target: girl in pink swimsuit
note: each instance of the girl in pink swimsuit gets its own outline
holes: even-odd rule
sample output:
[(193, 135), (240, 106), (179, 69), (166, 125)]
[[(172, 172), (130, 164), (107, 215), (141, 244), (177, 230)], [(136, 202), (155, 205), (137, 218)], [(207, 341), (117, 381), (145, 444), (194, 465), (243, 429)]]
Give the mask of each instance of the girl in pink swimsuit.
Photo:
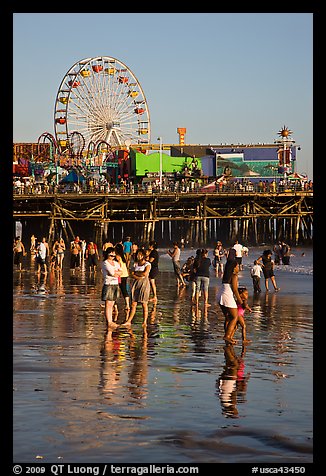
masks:
[(251, 341), (247, 339), (246, 334), (246, 325), (244, 315), (246, 309), (250, 312), (252, 312), (251, 308), (249, 306), (247, 301), (248, 301), (249, 294), (247, 288), (243, 287), (239, 287), (238, 290), (240, 297), (242, 300), (242, 304), (238, 304), (237, 306), (238, 310), (238, 321), (233, 334), (233, 336), (235, 332), (239, 324), (241, 324), (240, 325), (242, 329), (242, 344), (246, 344), (250, 342)]

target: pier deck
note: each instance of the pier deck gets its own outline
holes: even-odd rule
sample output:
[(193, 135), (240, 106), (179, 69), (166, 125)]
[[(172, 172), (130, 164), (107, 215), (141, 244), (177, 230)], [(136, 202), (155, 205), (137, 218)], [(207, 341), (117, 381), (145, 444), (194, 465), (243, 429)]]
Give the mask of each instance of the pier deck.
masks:
[[(155, 239), (155, 224), (162, 222), (182, 222), (182, 231), (191, 241), (206, 242), (212, 235), (210, 222), (215, 222), (219, 227), (228, 228), (222, 231), (229, 238), (236, 234), (243, 239), (255, 243), (266, 240), (266, 235), (281, 236), (294, 243), (312, 240), (313, 216), (313, 191), (257, 192), (240, 192), (216, 192), (212, 193), (194, 192), (177, 193), (173, 192), (155, 193), (77, 193), (47, 194), (13, 194), (13, 214), (15, 219), (47, 217), (50, 222), (49, 239), (54, 232), (55, 222), (63, 220), (71, 223), (75, 221), (94, 222), (102, 228), (101, 236), (107, 233), (109, 224), (126, 224), (135, 225), (143, 240)], [(137, 230), (132, 228), (133, 235)]]

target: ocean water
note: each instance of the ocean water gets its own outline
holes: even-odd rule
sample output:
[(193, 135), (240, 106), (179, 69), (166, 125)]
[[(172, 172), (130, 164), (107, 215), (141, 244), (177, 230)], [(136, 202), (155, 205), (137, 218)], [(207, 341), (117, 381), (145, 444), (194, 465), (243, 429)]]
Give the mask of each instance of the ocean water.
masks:
[[(201, 301), (198, 312), (191, 306), (189, 288), (177, 289), (171, 261), (164, 248), (160, 250), (160, 273), (157, 279), (158, 302), (156, 306), (151, 303), (149, 325), (145, 332), (142, 328), (142, 311), (139, 305), (131, 330), (121, 329), (115, 332), (107, 332), (100, 297), (103, 280), (100, 272), (91, 275), (84, 269), (74, 275), (69, 272), (67, 256), (62, 278), (55, 272), (38, 278), (32, 262), (27, 261), (24, 272), (13, 271), (13, 456), (16, 463), (170, 463), (187, 464), (208, 463), (275, 463), (300, 464), (313, 462), (313, 254), (310, 248), (294, 248), (289, 266), (276, 266), (275, 273), (280, 292), (265, 292), (262, 279), (262, 293), (254, 298), (249, 268), (265, 247), (249, 248), (249, 256), (244, 258), (244, 268), (239, 275), (239, 282), (249, 288), (252, 313), (246, 315), (247, 333), (251, 343), (243, 349), (239, 330), (235, 346), (225, 346), (223, 339), (223, 316), (215, 301), (221, 280), (211, 272), (209, 298), (211, 305), (206, 311)], [(186, 248), (182, 253), (182, 262), (196, 251)], [(37, 288), (43, 280), (48, 294), (38, 294)], [(123, 303), (120, 298), (118, 322), (123, 320)]]

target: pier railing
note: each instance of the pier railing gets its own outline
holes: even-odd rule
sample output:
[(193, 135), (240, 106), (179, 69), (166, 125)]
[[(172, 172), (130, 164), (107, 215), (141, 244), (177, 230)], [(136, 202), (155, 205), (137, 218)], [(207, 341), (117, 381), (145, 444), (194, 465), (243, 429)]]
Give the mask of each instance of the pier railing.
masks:
[(273, 182), (260, 184), (244, 184), (240, 181), (229, 184), (220, 186), (219, 184), (213, 185), (208, 189), (202, 186), (196, 186), (192, 187), (187, 184), (181, 184), (177, 182), (168, 186), (163, 186), (161, 191), (158, 186), (143, 185), (139, 184), (135, 185), (129, 184), (127, 186), (119, 185), (98, 184), (95, 186), (84, 184), (73, 183), (64, 185), (44, 184), (45, 183), (27, 185), (23, 182), (19, 186), (13, 185), (13, 193), (22, 195), (49, 194), (108, 194), (157, 194), (180, 193), (197, 193), (201, 194), (214, 193), (246, 193), (250, 192), (259, 193), (290, 193), (303, 191), (308, 192), (313, 192), (313, 185), (307, 183), (301, 184), (296, 182), (285, 185), (280, 185)]

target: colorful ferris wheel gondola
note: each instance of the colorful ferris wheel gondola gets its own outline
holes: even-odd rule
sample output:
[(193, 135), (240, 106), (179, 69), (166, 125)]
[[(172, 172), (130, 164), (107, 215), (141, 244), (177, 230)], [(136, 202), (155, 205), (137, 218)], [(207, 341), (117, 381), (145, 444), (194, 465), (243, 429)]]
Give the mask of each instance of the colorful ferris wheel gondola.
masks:
[(61, 150), (68, 146), (71, 134), (76, 131), (84, 137), (86, 144), (104, 141), (114, 148), (124, 147), (126, 143), (138, 145), (150, 143), (150, 119), (148, 105), (142, 87), (133, 72), (122, 62), (112, 57), (104, 56), (82, 59), (73, 65), (62, 80), (56, 97), (54, 115), (54, 124), (56, 140)]

